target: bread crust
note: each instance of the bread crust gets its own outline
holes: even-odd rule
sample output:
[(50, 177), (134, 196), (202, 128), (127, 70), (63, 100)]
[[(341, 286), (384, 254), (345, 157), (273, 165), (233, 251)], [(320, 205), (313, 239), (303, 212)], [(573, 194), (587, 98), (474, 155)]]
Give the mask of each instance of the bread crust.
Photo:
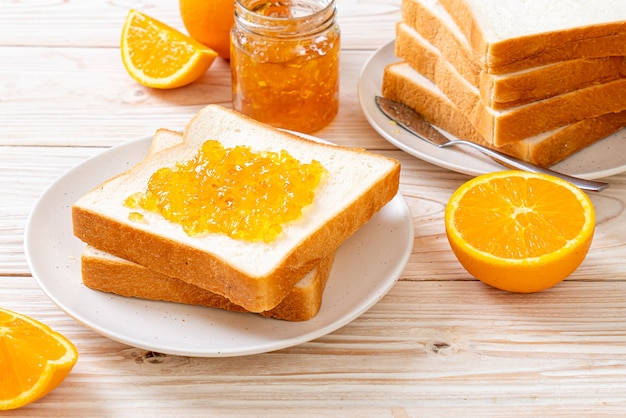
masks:
[(583, 120), (548, 133), (543, 140), (529, 139), (508, 144), (502, 147), (494, 147), (483, 139), (461, 110), (448, 98), (443, 93), (436, 94), (397, 69), (408, 63), (395, 63), (387, 66), (384, 72), (382, 86), (382, 94), (387, 98), (405, 103), (423, 115), (427, 120), (446, 131), (459, 138), (469, 140), (492, 148), (543, 167), (548, 167), (561, 161), (588, 146), (626, 126), (626, 111), (605, 114), (598, 117)]
[[(194, 285), (160, 274), (140, 265), (87, 246), (81, 257), (83, 283), (91, 289), (113, 293), (124, 296), (205, 306), (247, 313), (246, 309), (231, 302), (226, 298)], [(260, 313), (264, 316), (291, 321), (302, 321), (310, 319), (318, 313), (321, 303), (322, 295), (334, 258), (334, 253), (325, 258), (292, 288), (288, 295), (273, 309)], [(148, 157), (183, 143), (182, 133), (161, 128), (156, 131), (147, 154)]]
[[(194, 285), (156, 272), (141, 265), (124, 260), (101, 256), (97, 253), (87, 251), (82, 254), (81, 260), (83, 284), (92, 289), (128, 297), (204, 306), (236, 312), (249, 312), (244, 308), (235, 304), (226, 298)], [(299, 286), (300, 281), (279, 304), (271, 310), (260, 312), (262, 316), (291, 321), (305, 321), (314, 317), (318, 314), (322, 301), (323, 292), (331, 270), (335, 253), (325, 256), (321, 261), (308, 275), (313, 275), (306, 284)]]
[[(198, 121), (209, 124), (214, 123), (212, 118), (218, 115), (229, 114), (229, 121), (233, 122), (232, 132), (254, 126), (260, 126), (283, 138), (310, 147), (328, 147), (333, 153), (340, 149), (358, 158), (384, 160), (385, 171), (377, 172), (377, 179), (363, 186), (363, 192), (351, 202), (344, 202), (345, 208), (334, 215), (325, 223), (294, 244), (282, 260), (269, 271), (261, 275), (251, 275), (214, 253), (182, 243), (148, 227), (142, 227), (125, 219), (117, 219), (102, 212), (99, 207), (91, 208), (80, 200), (72, 206), (73, 231), (75, 235), (88, 244), (119, 257), (147, 267), (159, 273), (176, 278), (223, 296), (251, 312), (260, 312), (270, 310), (280, 303), (302, 277), (323, 259), (335, 251), (351, 235), (392, 199), (398, 192), (400, 169), (400, 162), (356, 149), (347, 149), (330, 145), (313, 143), (296, 136), (280, 132), (229, 110), (210, 105), (202, 111), (187, 125), (198, 127)], [(133, 170), (116, 177), (118, 181)], [(148, 163), (144, 161), (131, 170)], [(110, 188), (117, 183), (109, 183)], [(185, 135), (190, 135), (187, 129)]]
[(424, 3), (430, 3), (424, 0), (403, 0), (402, 5), (402, 22), (398, 22), (396, 43), (401, 51), (409, 49), (413, 41), (412, 30), (420, 35), (439, 51), (464, 79), (479, 89), (482, 102), (495, 110), (502, 110), (602, 83), (626, 77), (626, 58), (622, 56), (605, 56), (567, 60), (502, 74), (492, 74), (483, 70), (474, 59), (470, 47), (465, 38), (459, 39), (462, 34), (449, 27), (455, 23), (441, 20), (451, 18), (446, 12), (446, 17), (439, 16)]
[(606, 83), (626, 77), (626, 57), (620, 56), (609, 56), (596, 58), (569, 60), (542, 67), (535, 71), (516, 73), (509, 77), (495, 77), (481, 71), (479, 87), (481, 99), (487, 105), (496, 110), (501, 110), (525, 104), (596, 85)]
[[(420, 38), (414, 37), (396, 44), (396, 55), (411, 65), (415, 70), (433, 81), (445, 94), (467, 117), (486, 142), (498, 147), (527, 138), (585, 119), (597, 117), (608, 113), (619, 112), (626, 109), (626, 78), (619, 79), (601, 84), (595, 84), (589, 87), (502, 111), (495, 110), (484, 104), (476, 87), (467, 82), (443, 56), (440, 52)], [(400, 29), (399, 36), (405, 33)]]
[[(610, 56), (626, 56), (626, 22), (616, 17), (617, 21), (600, 24), (593, 24), (572, 28), (562, 31), (548, 31), (520, 37), (491, 42), (485, 37), (484, 31), (466, 0), (439, 0), (453, 18), (471, 46), (474, 58), (484, 71), (494, 74), (502, 74), (562, 61), (584, 58), (592, 58)], [(515, 25), (514, 17), (511, 17), (510, 24)]]
[(401, 48), (410, 48), (410, 38), (408, 32), (403, 28), (404, 24), (417, 32), (435, 47), (440, 50), (466, 80), (473, 85), (479, 85), (481, 68), (473, 59), (472, 53), (465, 39), (460, 39), (451, 27), (440, 20), (436, 13), (419, 0), (403, 0), (401, 10), (402, 22), (397, 23), (396, 34), (396, 44), (408, 43)]
[(389, 175), (372, 185), (367, 192), (318, 230), (305, 239), (270, 274), (260, 277), (252, 277), (212, 254), (144, 230), (133, 227), (79, 206), (72, 206), (72, 214), (74, 234), (88, 244), (117, 256), (142, 265), (162, 274), (179, 279), (225, 297), (252, 312), (259, 312), (271, 309), (280, 303), (298, 281), (309, 271), (331, 252), (336, 251), (339, 246), (397, 194), (399, 180), (399, 165)]

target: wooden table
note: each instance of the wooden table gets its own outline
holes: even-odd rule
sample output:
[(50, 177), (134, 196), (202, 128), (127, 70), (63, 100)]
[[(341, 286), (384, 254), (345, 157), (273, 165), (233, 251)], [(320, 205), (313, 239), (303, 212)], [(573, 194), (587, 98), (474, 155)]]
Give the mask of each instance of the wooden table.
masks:
[(448, 247), (443, 228), (443, 210), (450, 194), (469, 177), (425, 163), (393, 148), (368, 125), (356, 97), (359, 71), (374, 51), (394, 38), (394, 26), (400, 17), (400, 0), (338, 0), (342, 40), (341, 108), (336, 120), (316, 136), (344, 145), (364, 147), (400, 159), (403, 165), (401, 190), (412, 211), (415, 236), (413, 252), (399, 282), (379, 303), (348, 325), (317, 340), (274, 352), (244, 357), (216, 358), (189, 358), (158, 354), (117, 343), (82, 326), (49, 301), (32, 277), (25, 258), (23, 236), (28, 215), (42, 193), (68, 169), (114, 145), (151, 134), (159, 127), (181, 130), (190, 117), (208, 102), (230, 106), (230, 79), (228, 63), (219, 59), (206, 75), (193, 85), (171, 91), (156, 91), (138, 85), (124, 72), (118, 46), (122, 23), (129, 8), (137, 8), (182, 30), (176, 1), (122, 2), (118, 1), (1, 1), (0, 5), (0, 305), (34, 317), (71, 338), (81, 355), (69, 377), (48, 397), (17, 411), (0, 413), (4, 416), (72, 417), (171, 416), (311, 417), (524, 416), (618, 415), (626, 413), (626, 175), (612, 176), (610, 189), (591, 196), (597, 211), (597, 229), (590, 253), (580, 268), (561, 285), (539, 294), (519, 295), (497, 291), (476, 281), (461, 268)]

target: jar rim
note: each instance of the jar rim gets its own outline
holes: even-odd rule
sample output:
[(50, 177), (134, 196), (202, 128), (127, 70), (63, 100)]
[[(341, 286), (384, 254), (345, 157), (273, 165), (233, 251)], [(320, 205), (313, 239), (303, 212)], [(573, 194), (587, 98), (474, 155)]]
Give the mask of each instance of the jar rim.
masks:
[[(257, 6), (265, 5), (272, 2), (271, 0), (267, 1), (249, 0), (235, 0), (235, 4), (240, 6), (248, 12), (260, 17), (273, 21), (281, 21), (294, 20), (307, 19), (317, 14), (322, 14), (335, 6), (335, 0), (297, 0), (288, 2), (291, 6), (296, 5), (310, 5), (314, 4), (322, 7), (317, 8), (301, 9), (302, 10), (310, 10), (310, 13), (304, 14), (297, 16), (286, 17), (267, 15), (256, 12), (260, 8)], [(258, 7), (252, 8), (248, 7), (250, 4), (254, 4)]]
[[(266, 15), (258, 12), (258, 6), (276, 3), (280, 1), (270, 0), (266, 1), (250, 0), (235, 0), (235, 8), (234, 15), (236, 20), (247, 29), (253, 32), (278, 32), (287, 35), (291, 33), (306, 31), (316, 31), (326, 27), (334, 21), (335, 11), (335, 0), (293, 0), (288, 3), (292, 6), (295, 5), (299, 6), (306, 5), (306, 6), (317, 5), (321, 7), (317, 8), (312, 7), (298, 10), (311, 11), (307, 13), (289, 17)], [(251, 5), (257, 6), (252, 9)]]

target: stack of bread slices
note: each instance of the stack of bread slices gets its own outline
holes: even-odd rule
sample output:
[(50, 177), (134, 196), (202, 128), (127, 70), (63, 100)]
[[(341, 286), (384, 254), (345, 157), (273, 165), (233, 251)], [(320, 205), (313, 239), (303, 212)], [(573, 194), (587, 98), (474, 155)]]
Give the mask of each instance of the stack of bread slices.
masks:
[(387, 98), (405, 103), (416, 110), (432, 123), (459, 138), (472, 140), (542, 166), (550, 166), (626, 126), (626, 2), (617, 0), (587, 1), (457, 0), (402, 0), (402, 21), (397, 24), (395, 54), (403, 61), (387, 65), (383, 78), (382, 94)]
[[(73, 233), (88, 245), (82, 255), (82, 281), (90, 288), (123, 296), (207, 306), (241, 312), (251, 312), (289, 321), (306, 321), (317, 315), (336, 252), (340, 245), (392, 199), (398, 193), (400, 166), (398, 161), (365, 151), (317, 142), (267, 126), (221, 106), (209, 105), (193, 117), (182, 134), (160, 128), (156, 133), (146, 158), (125, 172), (103, 183), (81, 197), (72, 207)], [(126, 205), (127, 198), (145, 190), (151, 175), (162, 168), (174, 168), (194, 157), (206, 140), (219, 141), (225, 148), (246, 147), (253, 153), (288, 153), (302, 164), (318, 161), (325, 170), (321, 182), (313, 191), (314, 201), (304, 208), (301, 218), (281, 225), (283, 231), (270, 242), (231, 238), (226, 234), (212, 232), (188, 235), (179, 224), (166, 220), (160, 213)], [(206, 170), (198, 168), (202, 176), (210, 176), (212, 166)], [(243, 161), (236, 170), (245, 170)], [(271, 181), (282, 182), (280, 175)], [(142, 217), (132, 216), (139, 211)]]

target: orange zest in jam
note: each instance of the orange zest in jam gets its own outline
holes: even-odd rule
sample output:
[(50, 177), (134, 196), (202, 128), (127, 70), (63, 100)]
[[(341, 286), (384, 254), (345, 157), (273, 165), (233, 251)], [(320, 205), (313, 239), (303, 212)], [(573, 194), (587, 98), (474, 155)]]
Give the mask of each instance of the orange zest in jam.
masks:
[(315, 191), (326, 171), (317, 160), (302, 164), (285, 151), (275, 152), (268, 151), (254, 152), (249, 147), (241, 146), (226, 148), (218, 141), (209, 140), (204, 143), (195, 157), (172, 168), (162, 168), (153, 173), (149, 179), (146, 191), (133, 194), (126, 199), (125, 206), (132, 208), (140, 207), (149, 211), (156, 211), (169, 221), (181, 225), (186, 234), (221, 233), (237, 239), (271, 242), (282, 232), (284, 224), (301, 218), (304, 208), (313, 202)]
[(335, 43), (329, 52), (314, 58), (310, 56), (297, 57), (285, 62), (258, 62), (251, 56), (243, 53), (235, 55), (232, 65), (246, 76), (235, 76), (235, 103), (239, 105), (242, 113), (277, 127), (307, 133), (317, 131), (331, 122), (338, 111), (338, 97), (337, 88), (339, 81), (337, 72), (339, 43)]

